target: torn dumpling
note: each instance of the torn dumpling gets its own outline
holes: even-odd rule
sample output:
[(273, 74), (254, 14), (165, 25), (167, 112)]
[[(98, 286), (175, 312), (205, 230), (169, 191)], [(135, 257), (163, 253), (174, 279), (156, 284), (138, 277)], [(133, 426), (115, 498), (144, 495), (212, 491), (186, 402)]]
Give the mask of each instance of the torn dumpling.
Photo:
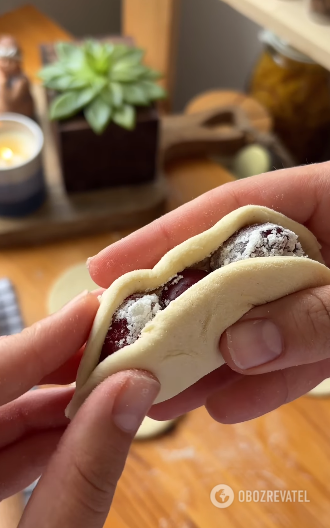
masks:
[(280, 256), (286, 256), (307, 257), (295, 233), (278, 225), (270, 223), (253, 225), (240, 229), (226, 241), (209, 257), (203, 260), (201, 264), (202, 269), (198, 269), (198, 264), (182, 271), (155, 292), (150, 294), (135, 294), (127, 298), (117, 310), (114, 315), (103, 345), (99, 361), (100, 363), (109, 356), (128, 345), (133, 344), (140, 336), (143, 329), (156, 315), (160, 310), (164, 310), (173, 301), (213, 271), (234, 262), (250, 258)]

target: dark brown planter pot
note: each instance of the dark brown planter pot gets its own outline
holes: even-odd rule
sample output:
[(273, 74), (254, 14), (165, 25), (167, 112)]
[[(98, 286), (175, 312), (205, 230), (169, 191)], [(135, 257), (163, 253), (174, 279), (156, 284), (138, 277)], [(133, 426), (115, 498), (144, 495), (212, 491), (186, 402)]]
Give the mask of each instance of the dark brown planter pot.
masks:
[[(54, 122), (53, 127), (60, 153), (65, 186), (68, 192), (79, 192), (112, 187), (146, 183), (155, 180), (157, 173), (159, 137), (159, 115), (156, 105), (148, 107), (141, 107), (137, 109), (137, 120), (135, 130), (129, 131), (111, 122), (102, 135), (95, 134), (82, 115), (63, 121)], [(52, 45), (44, 45), (41, 50), (43, 64), (49, 64), (55, 60), (54, 49)], [(48, 104), (52, 99), (55, 93), (46, 89)]]
[(154, 180), (157, 172), (157, 159), (159, 128), (159, 119), (157, 110), (153, 108), (138, 110), (137, 123), (134, 130), (128, 131), (112, 123), (108, 127), (102, 135), (96, 135), (83, 117), (76, 118), (65, 121), (53, 123), (61, 156), (64, 182), (68, 192), (78, 192), (115, 186), (131, 185), (149, 182)]

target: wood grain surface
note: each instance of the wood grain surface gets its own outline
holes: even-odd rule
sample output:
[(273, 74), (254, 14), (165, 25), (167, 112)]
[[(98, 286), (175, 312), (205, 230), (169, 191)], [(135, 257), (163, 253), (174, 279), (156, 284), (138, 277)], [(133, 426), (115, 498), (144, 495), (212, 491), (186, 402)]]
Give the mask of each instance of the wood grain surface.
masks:
[[(207, 415), (204, 409), (200, 409), (183, 418), (174, 432), (156, 441), (134, 444), (116, 494), (113, 506), (105, 528), (268, 528), (325, 528), (329, 526), (329, 486), (328, 482), (330, 434), (328, 428), (330, 401), (318, 401), (305, 397), (262, 418), (247, 423), (228, 426), (216, 423)], [(268, 503), (238, 502), (240, 490), (306, 490), (308, 503)], [(234, 503), (227, 509), (218, 509), (210, 502), (210, 493), (213, 487), (224, 483), (231, 487), (235, 494)]]
[[(116, 494), (114, 503), (105, 526), (113, 528), (328, 528), (330, 516), (330, 489), (328, 476), (330, 472), (330, 400), (305, 397), (268, 415), (248, 423), (226, 426), (214, 422), (203, 409), (192, 412), (182, 420), (172, 433), (157, 440), (134, 444)], [(29, 325), (46, 315), (46, 301), (50, 286), (67, 267), (86, 259), (107, 245), (117, 240), (128, 232), (112, 232), (102, 235), (49, 244), (40, 247), (2, 251), (0, 255), (0, 275), (11, 278), (17, 290), (25, 322)], [(206, 191), (232, 179), (228, 173), (212, 162), (202, 160), (170, 164), (167, 168), (170, 193), (168, 209), (178, 206)], [(239, 490), (264, 490), (307, 490), (308, 503), (239, 503), (237, 496)], [(211, 503), (209, 497), (212, 488), (219, 484), (228, 484), (236, 494), (235, 502), (227, 509), (217, 509)], [(14, 528), (2, 514), (0, 528)], [(0, 515), (8, 504), (6, 500), (0, 511)], [(52, 38), (57, 38), (55, 31)]]

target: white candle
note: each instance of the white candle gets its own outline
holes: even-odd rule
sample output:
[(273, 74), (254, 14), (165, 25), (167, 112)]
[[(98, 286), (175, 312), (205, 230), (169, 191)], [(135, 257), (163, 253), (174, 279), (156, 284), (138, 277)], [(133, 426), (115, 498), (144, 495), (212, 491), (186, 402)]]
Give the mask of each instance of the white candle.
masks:
[(34, 152), (35, 154), (36, 147), (30, 137), (24, 134), (17, 132), (1, 132), (1, 126), (0, 128), (0, 170), (21, 165), (33, 157)]
[(25, 163), (35, 155), (38, 147), (38, 142), (35, 137), (28, 128), (25, 127), (24, 124), (13, 121), (1, 120), (2, 116), (0, 114), (0, 170), (19, 166)]
[(32, 120), (22, 115), (11, 113), (0, 114), (0, 215), (18, 216), (22, 214), (27, 214), (37, 208), (44, 198), (44, 185), (42, 171), (41, 152), (43, 145), (43, 134), (39, 126)]

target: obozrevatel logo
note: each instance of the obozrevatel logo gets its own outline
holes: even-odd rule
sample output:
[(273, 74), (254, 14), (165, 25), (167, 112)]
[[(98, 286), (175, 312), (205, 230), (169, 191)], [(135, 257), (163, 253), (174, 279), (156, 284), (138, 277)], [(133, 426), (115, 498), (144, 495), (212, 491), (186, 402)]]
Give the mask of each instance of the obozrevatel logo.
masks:
[(231, 487), (227, 485), (222, 484), (214, 487), (211, 492), (210, 497), (212, 503), (215, 507), (220, 508), (227, 508), (233, 503), (234, 499), (234, 492)]

